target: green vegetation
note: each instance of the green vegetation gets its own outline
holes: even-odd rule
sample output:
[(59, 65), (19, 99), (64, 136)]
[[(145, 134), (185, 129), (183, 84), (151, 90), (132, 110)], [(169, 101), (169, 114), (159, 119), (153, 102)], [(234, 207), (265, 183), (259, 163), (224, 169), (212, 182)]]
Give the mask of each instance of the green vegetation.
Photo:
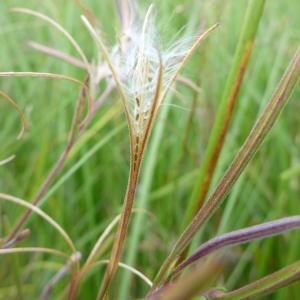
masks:
[[(182, 260), (197, 249), (200, 244), (220, 234), (292, 215), (300, 215), (299, 201), (300, 189), (300, 133), (299, 102), (300, 90), (296, 83), (299, 76), (299, 62), (291, 66), (284, 80), (278, 84), (299, 46), (300, 4), (297, 0), (282, 1), (190, 0), (154, 1), (154, 13), (162, 36), (161, 47), (179, 36), (195, 38), (196, 33), (203, 32), (216, 23), (220, 24), (201, 44), (188, 61), (174, 87), (161, 104), (143, 157), (134, 207), (119, 266), (109, 288), (109, 299), (133, 299), (145, 297), (149, 289), (142, 274), (133, 274), (129, 264), (153, 281), (175, 243), (206, 198), (220, 206), (213, 217), (200, 215), (199, 225), (209, 220), (195, 235), (188, 250), (189, 239), (184, 236), (179, 242), (180, 251), (173, 251), (172, 264), (180, 253)], [(105, 59), (80, 18), (83, 12), (94, 25), (93, 13), (99, 22), (105, 44), (111, 46), (118, 42), (119, 22), (114, 1), (107, 0), (61, 1), (35, 1), (5, 0), (0, 2), (0, 116), (1, 122), (0, 143), (0, 196), (0, 268), (0, 299), (65, 299), (67, 294), (77, 293), (77, 299), (95, 299), (101, 285), (105, 270), (111, 256), (117, 225), (122, 208), (128, 179), (129, 167), (135, 169), (134, 158), (133, 131), (130, 140), (121, 98), (118, 89), (110, 90), (89, 124), (84, 128), (85, 117), (92, 105), (88, 94), (93, 96), (92, 79), (84, 69), (50, 56), (37, 49), (40, 44), (56, 49), (82, 60), (75, 48), (59, 31), (42, 20), (30, 15), (12, 12), (11, 8), (25, 6), (54, 19), (77, 40), (90, 64), (100, 57), (102, 64)], [(164, 299), (173, 299), (181, 292), (191, 296), (206, 289), (194, 290), (195, 282), (211, 288), (225, 287), (229, 292), (215, 290), (209, 295), (213, 299), (242, 299), (247, 296), (264, 295), (267, 291), (283, 285), (281, 279), (289, 283), (299, 279), (299, 230), (219, 251), (200, 273), (190, 268), (167, 293)], [(214, 190), (269, 101), (274, 104), (271, 114), (266, 114), (252, 134), (256, 136), (261, 128), (269, 129), (291, 92), (289, 101), (262, 145), (236, 182), (222, 204), (221, 199), (228, 191), (219, 196), (214, 194)], [(231, 98), (234, 107), (221, 151), (209, 184), (204, 186), (206, 172), (226, 116), (224, 109)], [(263, 299), (296, 299), (300, 293), (300, 283), (294, 283)], [(19, 220), (29, 206), (26, 201), (36, 202), (38, 206), (19, 229)], [(3, 72), (43, 72), (40, 77), (18, 77)], [(242, 72), (244, 76), (234, 101), (231, 96)], [(102, 80), (97, 87), (97, 97), (110, 85)], [(17, 139), (22, 123), (26, 129), (22, 139)], [(259, 143), (251, 145), (251, 141), (243, 148), (255, 150)], [(93, 263), (88, 258), (93, 247), (96, 253)], [(48, 73), (61, 74), (65, 78), (50, 78)], [(140, 5), (146, 10), (151, 2), (143, 0)], [(167, 278), (169, 267), (168, 263), (162, 278)], [(163, 84), (159, 79), (156, 88), (157, 92)], [(261, 136), (268, 132), (262, 130)]]

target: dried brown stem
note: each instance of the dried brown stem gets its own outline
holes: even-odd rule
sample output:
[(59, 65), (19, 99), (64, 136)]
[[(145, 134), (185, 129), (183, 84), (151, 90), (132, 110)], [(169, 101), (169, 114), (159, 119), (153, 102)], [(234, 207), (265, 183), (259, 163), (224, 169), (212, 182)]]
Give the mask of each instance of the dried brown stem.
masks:
[(135, 195), (137, 186), (139, 172), (145, 148), (150, 135), (154, 120), (156, 116), (160, 100), (162, 83), (163, 73), (163, 67), (161, 62), (157, 82), (155, 93), (153, 97), (153, 102), (145, 130), (140, 136), (134, 132), (130, 130), (131, 159), (131, 163), (127, 189), (121, 214), (121, 216), (111, 256), (110, 262), (108, 266), (100, 289), (97, 296), (97, 300), (101, 300), (106, 294), (110, 283), (114, 275), (120, 259), (129, 225)]

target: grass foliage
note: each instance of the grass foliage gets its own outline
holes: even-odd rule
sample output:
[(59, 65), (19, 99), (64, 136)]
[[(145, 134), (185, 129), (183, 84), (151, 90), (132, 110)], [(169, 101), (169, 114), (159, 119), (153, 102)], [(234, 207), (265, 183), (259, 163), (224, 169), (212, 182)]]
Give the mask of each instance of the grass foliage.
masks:
[[(207, 145), (212, 149), (218, 137), (215, 120), (219, 129), (224, 123), (224, 108), (230, 93), (230, 84), (243, 61), (243, 54), (247, 49), (246, 42), (251, 41), (252, 52), (247, 59), (244, 76), (238, 91), (233, 111), (214, 171), (205, 193), (210, 196), (246, 139), (257, 118), (262, 113), (299, 45), (300, 4), (298, 0), (281, 1), (251, 1), (265, 3), (258, 28), (247, 28), (244, 18), (252, 19), (248, 1), (224, 0), (175, 0), (153, 1), (158, 28), (162, 31), (162, 46), (179, 35), (190, 36), (216, 23), (220, 24), (191, 56), (172, 89), (151, 118), (149, 132), (145, 134), (137, 168), (133, 162), (136, 136), (136, 129), (129, 135), (121, 97), (127, 97), (102, 80), (97, 86), (100, 92), (93, 90), (96, 102), (86, 94), (93, 81), (86, 71), (92, 72), (91, 64), (107, 59), (103, 44), (114, 45), (118, 40), (118, 14), (113, 1), (38, 1), (2, 0), (0, 4), (0, 121), (0, 245), (5, 246), (0, 249), (0, 299), (66, 299), (71, 281), (74, 286), (81, 280), (76, 289), (79, 299), (95, 299), (107, 265), (109, 270), (117, 269), (109, 289), (109, 299), (133, 299), (145, 297), (153, 280), (178, 238), (204, 201), (205, 196), (197, 203), (197, 190), (202, 186), (211, 154)], [(300, 215), (299, 199), (300, 191), (300, 88), (296, 85), (289, 102), (260, 148), (233, 186), (225, 200), (205, 226), (197, 231), (188, 250), (180, 255), (182, 261), (202, 244), (215, 236), (287, 216)], [(151, 295), (146, 299), (174, 299), (179, 296), (178, 290), (190, 296), (203, 290), (194, 291), (195, 282), (201, 283), (203, 287), (226, 287), (230, 292), (215, 290), (206, 295), (214, 299), (242, 299), (256, 291), (261, 296), (269, 290), (282, 286), (281, 277), (289, 284), (299, 278), (299, 232), (295, 230), (286, 234), (238, 246), (218, 252), (222, 256), (207, 262), (202, 271), (192, 269), (161, 298)], [(110, 261), (116, 230), (122, 238), (128, 228), (118, 229), (118, 220), (127, 225), (128, 220), (121, 214), (130, 166), (136, 181), (139, 176), (134, 202), (127, 204), (134, 207), (125, 241), (118, 241), (123, 250), (114, 248), (116, 253), (113, 268)], [(11, 8), (24, 5), (56, 20), (70, 35), (63, 33), (40, 19), (29, 15), (12, 12)], [(278, 290), (264, 299), (296, 299), (300, 294), (300, 284), (296, 283)], [(69, 63), (41, 53), (41, 45), (57, 49), (68, 54)], [(17, 222), (26, 209), (31, 212), (17, 235), (6, 244), (4, 239), (19, 227)], [(93, 13), (100, 22), (101, 40), (94, 43), (90, 26), (96, 24)], [(159, 72), (155, 93), (156, 97), (164, 85), (162, 68)], [(140, 2), (145, 10), (151, 3), (145, 0)], [(93, 104), (100, 106), (91, 118)], [(81, 19), (82, 10), (86, 14), (85, 26)], [(155, 56), (154, 63), (160, 65), (159, 56)], [(127, 118), (134, 116), (134, 111), (129, 111)], [(261, 281), (256, 280), (277, 271)], [(108, 96), (98, 99), (102, 92)], [(49, 174), (52, 179), (44, 183)], [(222, 272), (216, 272), (222, 264)], [(38, 205), (28, 204), (27, 200)]]

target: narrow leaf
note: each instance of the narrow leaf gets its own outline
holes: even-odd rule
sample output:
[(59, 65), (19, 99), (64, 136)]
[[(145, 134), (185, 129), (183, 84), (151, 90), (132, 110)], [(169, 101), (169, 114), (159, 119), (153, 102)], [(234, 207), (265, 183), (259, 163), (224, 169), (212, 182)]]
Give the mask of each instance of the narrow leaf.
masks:
[(15, 159), (16, 156), (14, 155), (12, 155), (2, 160), (0, 160), (0, 166), (2, 166), (10, 162)]
[[(2, 91), (0, 91), (0, 96), (6, 100), (18, 113), (20, 117), (21, 123), (21, 129), (17, 137), (17, 139), (20, 139), (23, 135), (25, 131), (28, 126), (24, 113), (22, 111), (15, 101), (5, 93)], [(7, 159), (3, 161), (2, 160), (2, 164), (6, 163), (14, 158), (14, 156), (12, 156)], [(0, 164), (1, 166), (1, 161)]]
[(76, 50), (86, 65), (89, 66), (88, 61), (86, 57), (81, 48), (69, 32), (68, 32), (57, 22), (51, 18), (43, 14), (36, 11), (25, 8), (16, 7), (11, 9), (12, 12), (22, 13), (34, 16), (44, 21), (45, 21), (60, 31), (70, 42)]
[(83, 85), (83, 82), (80, 81), (71, 77), (60, 74), (51, 73), (43, 72), (0, 72), (0, 77), (43, 77), (55, 79), (60, 79), (76, 83), (80, 85)]
[[(133, 274), (142, 279), (147, 285), (151, 287), (152, 285), (152, 283), (150, 279), (140, 271), (133, 267), (119, 261), (118, 266), (119, 267), (129, 271)], [(105, 264), (109, 264), (109, 260), (101, 260), (94, 263), (93, 266), (94, 267), (98, 265)]]
[(3, 255), (21, 253), (45, 253), (52, 254), (63, 257), (68, 257), (68, 255), (62, 252), (55, 249), (38, 247), (24, 247), (22, 248), (14, 248), (4, 249), (0, 249), (0, 256)]
[(191, 197), (184, 217), (183, 228), (190, 222), (192, 218), (200, 208), (202, 206), (208, 192), (219, 157), (222, 150), (229, 126), (230, 123), (233, 116), (233, 112), (237, 102), (239, 93), (252, 51), (256, 34), (264, 8), (265, 0), (256, 0), (252, 1), (249, 1), (245, 17), (245, 20), (240, 35), (234, 58), (233, 64), (224, 89), (221, 101), (218, 107), (215, 120), (201, 165), (198, 176), (195, 182)]
[(254, 226), (231, 232), (216, 237), (201, 245), (193, 254), (180, 264), (176, 268), (172, 275), (173, 276), (175, 275), (187, 266), (197, 261), (207, 255), (217, 250), (227, 246), (231, 246), (249, 242), (255, 240), (278, 235), (290, 230), (295, 229), (300, 227), (300, 216), (293, 216), (291, 217), (283, 218), (278, 220), (272, 221)]
[(145, 300), (175, 300), (192, 299), (193, 296), (197, 296), (205, 291), (215, 278), (217, 278), (224, 266), (224, 263), (219, 259), (215, 258), (202, 265), (202, 266), (189, 271), (188, 273), (181, 277), (174, 283), (168, 283), (158, 290), (147, 296)]
[(47, 55), (52, 57), (57, 58), (66, 62), (70, 63), (70, 64), (82, 69), (87, 69), (87, 65), (81, 60), (75, 57), (61, 51), (54, 48), (50, 47), (44, 45), (33, 41), (29, 41), (27, 44), (29, 47), (33, 49), (43, 53)]
[(79, 262), (81, 258), (81, 253), (76, 251), (58, 271), (51, 279), (44, 288), (41, 295), (39, 299), (42, 300), (48, 300), (51, 293), (53, 289), (64, 276), (72, 270), (73, 266)]
[(298, 48), (294, 57), (287, 68), (270, 100), (239, 151), (217, 186), (207, 201), (195, 216), (190, 224), (179, 238), (160, 270), (154, 282), (154, 287), (162, 282), (162, 281), (167, 275), (172, 264), (177, 258), (186, 248), (195, 234), (199, 229), (212, 215), (221, 204), (232, 187), (256, 152), (271, 129), (273, 125), (289, 98), (299, 78), (300, 72), (300, 48)]
[(172, 76), (167, 85), (161, 97), (160, 101), (164, 100), (171, 87), (181, 71), (184, 67), (189, 59), (198, 47), (203, 40), (214, 30), (219, 26), (219, 24), (215, 24), (210, 27), (203, 33), (198, 36), (183, 58), (182, 59), (179, 65)]
[(14, 203), (27, 208), (31, 210), (41, 217), (47, 222), (54, 228), (55, 228), (64, 239), (69, 246), (72, 251), (72, 252), (76, 252), (76, 249), (71, 239), (64, 229), (55, 221), (48, 215), (40, 209), (39, 208), (24, 200), (13, 196), (1, 193), (0, 192), (0, 197), (1, 201), (6, 201)]
[[(76, 106), (70, 131), (69, 135), (69, 139), (68, 143), (73, 144), (76, 138), (78, 138), (78, 135), (80, 128), (81, 123), (84, 121), (84, 111), (86, 98), (89, 98), (89, 91), (88, 87), (89, 85), (89, 81), (90, 79), (88, 74), (86, 78), (86, 79), (83, 86), (82, 86), (78, 97)], [(90, 103), (92, 102), (90, 99)]]
[(208, 299), (240, 300), (245, 299), (255, 299), (272, 293), (279, 289), (292, 283), (300, 279), (300, 261), (298, 261), (278, 271), (260, 279), (241, 288), (234, 291), (229, 292), (215, 291), (211, 291), (208, 295)]

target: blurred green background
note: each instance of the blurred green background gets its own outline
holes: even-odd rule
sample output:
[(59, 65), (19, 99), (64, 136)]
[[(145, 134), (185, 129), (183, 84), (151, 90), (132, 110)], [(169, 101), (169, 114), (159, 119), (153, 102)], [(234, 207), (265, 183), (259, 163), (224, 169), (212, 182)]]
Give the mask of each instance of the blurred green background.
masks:
[[(171, 41), (182, 27), (195, 33), (199, 24), (207, 27), (218, 21), (221, 25), (200, 47), (182, 73), (199, 84), (202, 90), (198, 94), (183, 85), (177, 85), (178, 93), (171, 100), (172, 104), (162, 105), (165, 114), (156, 124), (165, 123), (157, 153), (146, 153), (136, 205), (146, 198), (148, 210), (153, 216), (143, 215), (141, 235), (137, 248), (131, 247), (131, 227), (122, 261), (127, 262), (129, 253), (136, 255), (134, 266), (152, 279), (180, 233), (184, 213), (210, 132), (214, 117), (232, 62), (248, 1), (226, 0), (166, 0), (154, 2), (163, 41)], [(116, 92), (101, 107), (88, 130), (89, 136), (79, 143), (52, 185), (41, 207), (67, 231), (85, 258), (103, 230), (120, 211), (127, 181), (129, 162), (129, 145), (125, 120)], [(0, 161), (13, 153), (17, 155), (15, 160), (0, 168), (0, 191), (28, 200), (32, 199), (54, 163), (64, 149), (79, 87), (69, 82), (41, 78), (0, 78), (0, 89), (15, 99), (25, 113), (30, 125), (24, 139), (16, 141), (19, 124), (18, 116), (4, 101), (0, 101)], [(199, 237), (197, 243), (221, 233), (281, 217), (300, 213), (300, 91), (299, 86), (271, 133), (234, 188), (222, 207), (209, 222)], [(300, 4), (298, 0), (267, 0), (250, 62), (213, 182), (213, 188), (241, 145), (272, 92), (299, 43)], [(1, 0), (0, 5), (0, 71), (37, 71), (63, 74), (83, 80), (85, 75), (82, 70), (53, 58), (48, 57), (27, 47), (27, 40), (36, 41), (76, 56), (69, 42), (56, 30), (34, 17), (10, 13), (9, 7), (24, 6), (42, 12), (58, 21), (73, 35), (91, 60), (95, 54), (95, 48), (80, 19), (80, 10), (74, 1), (45, 0), (39, 1)], [(300, 236), (298, 230), (281, 236), (230, 249), (235, 258), (218, 283), (232, 289), (252, 281), (299, 259)], [(0, 257), (0, 299), (37, 299), (43, 287), (61, 266), (62, 261), (49, 255), (15, 254)], [(51, 247), (66, 251), (64, 240), (38, 216), (32, 215), (27, 225), (33, 232), (21, 245)], [(107, 43), (112, 46), (117, 37), (118, 23), (113, 0), (86, 0), (100, 21)], [(116, 288), (112, 289), (112, 299), (133, 299), (144, 296), (147, 287), (136, 277), (130, 278), (128, 271), (120, 270), (114, 282)], [(0, 237), (5, 236), (23, 210), (19, 206), (0, 201)], [(82, 283), (79, 299), (94, 299), (100, 282), (103, 269), (99, 267)], [(299, 299), (300, 284), (294, 284), (265, 299)], [(54, 289), (52, 299), (58, 299), (69, 280), (67, 276)], [(148, 168), (154, 165), (154, 173), (149, 175)], [(109, 248), (101, 257), (109, 258)], [(145, 8), (151, 1), (140, 1)]]

